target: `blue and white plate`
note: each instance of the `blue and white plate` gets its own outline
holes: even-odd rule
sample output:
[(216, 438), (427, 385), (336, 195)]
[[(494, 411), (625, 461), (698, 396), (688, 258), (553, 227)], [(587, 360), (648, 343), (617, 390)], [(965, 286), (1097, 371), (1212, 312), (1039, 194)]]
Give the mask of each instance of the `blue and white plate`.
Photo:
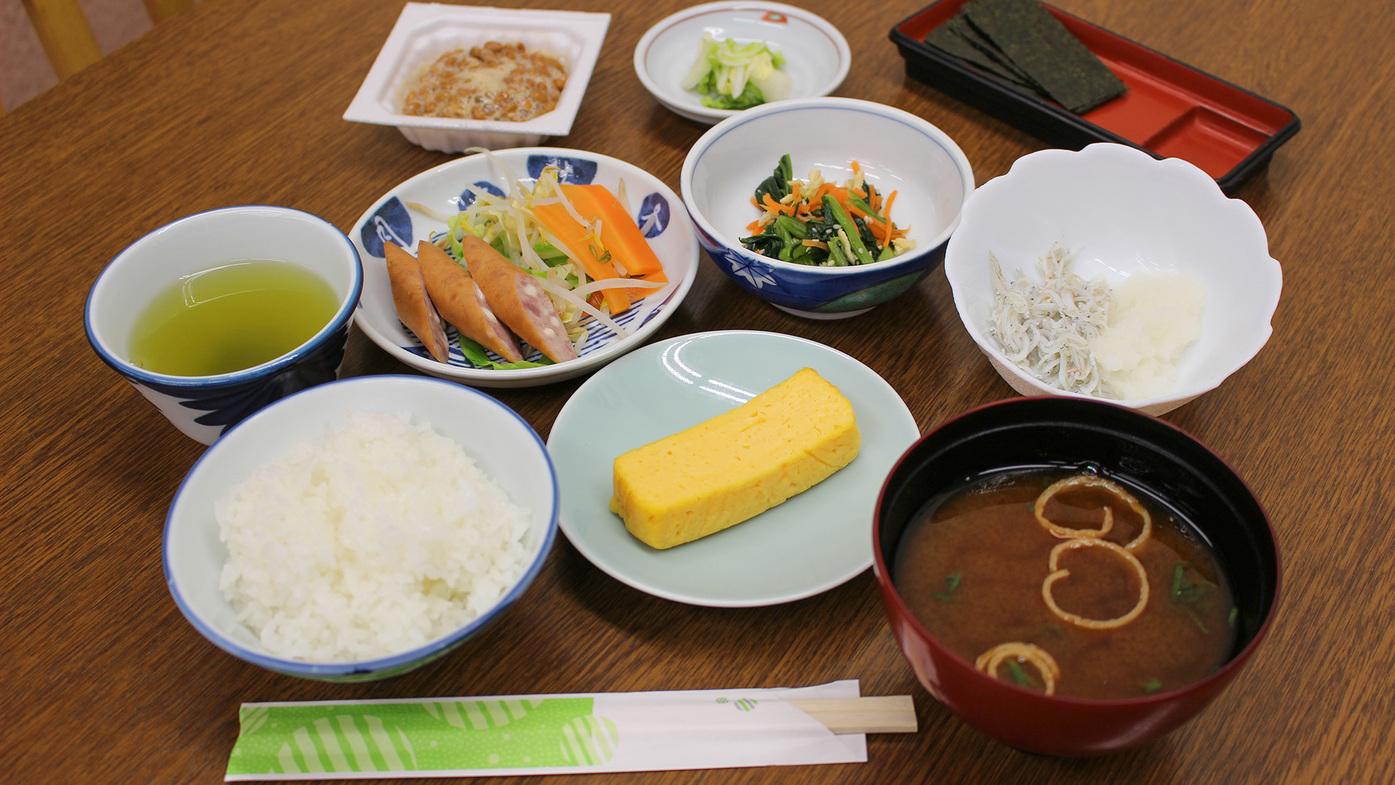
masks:
[[(560, 526), (570, 542), (594, 565), (623, 583), (655, 596), (695, 605), (715, 607), (755, 607), (790, 602), (833, 589), (867, 569), (872, 563), (872, 521), (878, 494), (894, 463), (920, 435), (916, 422), (900, 396), (880, 375), (854, 358), (816, 342), (783, 334), (751, 331), (720, 331), (679, 336), (642, 348), (601, 371), (579, 387), (560, 412), (549, 434), (548, 450), (556, 467), (562, 504)], [(685, 429), (732, 408), (779, 383), (808, 366), (837, 387), (852, 403), (863, 441), (853, 462), (815, 487), (747, 521), (704, 538), (665, 550), (651, 548), (629, 534), (620, 518), (608, 509), (613, 487), (613, 460), (624, 452)]]
[[(364, 213), (348, 234), (363, 260), (364, 286), (355, 322), (371, 340), (400, 361), (427, 374), (483, 387), (523, 387), (554, 383), (588, 373), (642, 345), (674, 313), (691, 288), (697, 273), (699, 248), (696, 235), (681, 198), (656, 177), (632, 165), (610, 157), (576, 150), (538, 147), (502, 150), (457, 159), (423, 172), (391, 190)], [(652, 214), (655, 219), (646, 236), (664, 267), (669, 283), (638, 301), (616, 320), (629, 333), (623, 337), (593, 320), (588, 320), (588, 337), (578, 359), (553, 365), (517, 370), (492, 370), (473, 366), (459, 350), (454, 328), (446, 327), (451, 344), (450, 363), (437, 362), (397, 318), (384, 259), (384, 242), (389, 240), (414, 253), (418, 242), (446, 231), (445, 218), (455, 214), (473, 197), (466, 189), (472, 185), (498, 194), (508, 193), (512, 181), (533, 181), (548, 164), (559, 166), (561, 182), (602, 184), (618, 195), (622, 192), (639, 225), (644, 225)], [(534, 350), (524, 356), (532, 361), (541, 356)]]

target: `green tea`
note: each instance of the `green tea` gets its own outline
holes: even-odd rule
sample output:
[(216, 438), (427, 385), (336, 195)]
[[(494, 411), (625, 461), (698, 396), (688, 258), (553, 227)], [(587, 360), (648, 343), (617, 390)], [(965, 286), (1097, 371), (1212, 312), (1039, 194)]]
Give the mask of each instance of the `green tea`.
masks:
[(185, 276), (155, 296), (135, 322), (131, 337), (131, 362), (152, 372), (182, 376), (207, 376), (243, 370), (277, 358), (305, 342), (329, 322), (340, 303), (329, 283), (314, 272), (290, 262), (240, 259)]

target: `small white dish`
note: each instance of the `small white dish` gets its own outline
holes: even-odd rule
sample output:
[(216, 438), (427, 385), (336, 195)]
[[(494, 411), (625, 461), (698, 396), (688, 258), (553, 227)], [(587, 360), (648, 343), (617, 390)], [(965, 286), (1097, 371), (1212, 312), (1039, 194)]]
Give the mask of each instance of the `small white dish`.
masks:
[(980, 186), (966, 201), (958, 228), (949, 240), (944, 266), (962, 324), (998, 373), (1018, 394), (1094, 398), (1064, 391), (1034, 377), (1011, 361), (988, 330), (995, 302), (988, 254), (997, 256), (1004, 274), (1011, 280), (1019, 269), (1040, 281), (1034, 262), (1057, 241), (1077, 255), (1071, 270), (1087, 280), (1099, 276), (1117, 284), (1137, 272), (1195, 272), (1206, 293), (1199, 340), (1186, 349), (1178, 362), (1176, 384), (1169, 393), (1132, 400), (1097, 398), (1155, 415), (1163, 414), (1215, 388), (1254, 357), (1269, 339), (1282, 287), (1282, 267), (1270, 256), (1265, 228), (1251, 207), (1239, 199), (1228, 198), (1208, 174), (1182, 159), (1158, 159), (1127, 145), (1097, 142), (1079, 151), (1043, 150), (1019, 158), (1007, 173)]
[[(514, 9), (408, 2), (399, 17), (368, 74), (343, 116), (348, 121), (396, 126), (409, 141), (431, 150), (456, 153), (475, 146), (496, 148), (539, 145), (545, 138), (568, 135), (599, 55), (610, 20), (609, 13)], [(567, 68), (567, 80), (557, 105), (552, 111), (525, 122), (489, 121), (404, 115), (401, 111), (410, 78), (448, 51), (482, 45), (490, 41), (525, 44), (529, 51), (548, 53), (562, 61)]]
[(851, 53), (846, 39), (833, 25), (810, 11), (785, 4), (752, 0), (733, 0), (693, 6), (668, 17), (651, 27), (637, 43), (633, 64), (639, 80), (654, 97), (677, 114), (701, 123), (713, 124), (742, 111), (714, 109), (703, 106), (700, 94), (682, 89), (681, 82), (693, 66), (703, 34), (709, 32), (719, 39), (732, 39), (743, 42), (766, 41), (786, 57), (783, 69), (792, 79), (790, 99), (827, 96), (841, 84), (850, 69)]
[[(879, 490), (895, 462), (920, 435), (917, 424), (902, 399), (881, 376), (852, 357), (816, 342), (783, 334), (749, 331), (721, 331), (679, 336), (635, 351), (595, 375), (577, 389), (558, 415), (548, 440), (563, 502), (560, 525), (570, 542), (598, 568), (629, 586), (661, 598), (707, 607), (755, 607), (791, 602), (837, 587), (872, 564), (872, 521)], [(620, 518), (608, 510), (613, 486), (613, 459), (622, 453), (700, 423), (785, 380), (803, 367), (812, 367), (852, 401), (863, 442), (855, 461), (815, 487), (760, 515), (718, 533), (666, 550), (654, 550), (629, 534)]]
[[(411, 178), (380, 198), (359, 218), (349, 235), (363, 261), (363, 290), (355, 320), (365, 335), (395, 358), (424, 373), (481, 387), (527, 387), (558, 382), (587, 373), (642, 345), (675, 312), (695, 282), (700, 254), (696, 233), (680, 198), (659, 179), (628, 163), (590, 152), (553, 148), (521, 148), (474, 155), (450, 161)], [(547, 163), (561, 167), (560, 181), (602, 184), (618, 195), (622, 181), (632, 217), (642, 226), (651, 214), (656, 217), (647, 239), (662, 263), (669, 283), (634, 303), (615, 320), (630, 333), (623, 338), (594, 320), (586, 320), (589, 335), (578, 359), (547, 366), (514, 370), (493, 370), (474, 367), (461, 353), (452, 327), (447, 327), (451, 352), (449, 364), (432, 358), (397, 318), (384, 259), (383, 241), (390, 240), (415, 254), (418, 241), (446, 232), (445, 218), (459, 211), (468, 186), (476, 185), (504, 195), (514, 180), (533, 181)], [(538, 359), (535, 350), (524, 359)]]

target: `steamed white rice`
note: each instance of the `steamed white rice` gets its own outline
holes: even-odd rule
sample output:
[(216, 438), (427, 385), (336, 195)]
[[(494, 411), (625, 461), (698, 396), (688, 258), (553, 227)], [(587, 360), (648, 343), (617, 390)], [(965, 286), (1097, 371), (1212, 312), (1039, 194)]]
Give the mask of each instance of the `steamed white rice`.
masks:
[(386, 656), (421, 646), (461, 627), (491, 608), (517, 581), (526, 565), (529, 511), (512, 503), (455, 441), (388, 413), (350, 412), (347, 426), (294, 446), (287, 458), (264, 465), (215, 505), (215, 514), (228, 555), (219, 584), (225, 597), (270, 653), (316, 662), (350, 662)]

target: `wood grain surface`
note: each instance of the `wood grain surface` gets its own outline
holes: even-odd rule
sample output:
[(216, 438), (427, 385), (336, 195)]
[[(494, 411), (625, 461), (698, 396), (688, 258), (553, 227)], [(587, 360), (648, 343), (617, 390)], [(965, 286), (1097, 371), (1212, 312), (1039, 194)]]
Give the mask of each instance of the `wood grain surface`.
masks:
[[(1164, 417), (1210, 446), (1247, 480), (1270, 514), (1284, 560), (1285, 586), (1275, 627), (1249, 666), (1202, 716), (1143, 749), (1096, 759), (1062, 760), (1021, 753), (970, 729), (920, 689), (886, 627), (870, 572), (818, 597), (776, 607), (742, 610), (696, 608), (643, 595), (600, 573), (561, 537), (538, 580), (499, 625), (447, 658), (393, 680), (357, 685), (324, 684), (274, 675), (216, 650), (180, 616), (165, 585), (160, 556), (163, 519), (180, 480), (202, 452), (95, 356), (85, 340), (81, 311), (92, 280), (120, 249), (160, 224), (200, 210), (250, 202), (296, 206), (347, 229), (381, 193), (449, 157), (410, 145), (395, 129), (348, 123), (340, 118), (403, 5), (400, 0), (207, 0), (0, 119), (4, 373), (0, 377), (0, 441), (3, 445), (0, 554), (0, 783), (185, 783), (221, 781), (243, 701), (375, 698), (807, 685), (857, 677), (865, 695), (914, 694), (920, 732), (870, 736), (867, 764), (605, 776), (605, 782), (1022, 782), (1389, 782), (1395, 779), (1395, 507), (1390, 369), (1395, 101), (1395, 18), (1383, 0), (1060, 0), (1059, 7), (1296, 110), (1304, 129), (1236, 194), (1259, 214), (1286, 277), (1271, 341), (1256, 359), (1214, 391)], [(960, 326), (941, 270), (895, 301), (849, 321), (815, 322), (791, 317), (742, 293), (705, 260), (690, 298), (655, 340), (705, 329), (754, 328), (800, 335), (848, 352), (884, 376), (904, 398), (922, 430), (973, 406), (1012, 395)], [(611, 29), (572, 133), (553, 143), (621, 157), (677, 187), (684, 153), (706, 128), (669, 113), (645, 92), (632, 71), (632, 49), (647, 27), (685, 4), (676, 0), (498, 0), (497, 5), (612, 11)], [(909, 77), (887, 33), (924, 2), (807, 3), (848, 35), (854, 64), (838, 93), (902, 107), (931, 120), (959, 142), (983, 183), (1042, 143)], [(496, 392), (544, 436), (579, 380), (541, 388)], [(346, 366), (350, 375), (406, 370), (355, 331)]]

